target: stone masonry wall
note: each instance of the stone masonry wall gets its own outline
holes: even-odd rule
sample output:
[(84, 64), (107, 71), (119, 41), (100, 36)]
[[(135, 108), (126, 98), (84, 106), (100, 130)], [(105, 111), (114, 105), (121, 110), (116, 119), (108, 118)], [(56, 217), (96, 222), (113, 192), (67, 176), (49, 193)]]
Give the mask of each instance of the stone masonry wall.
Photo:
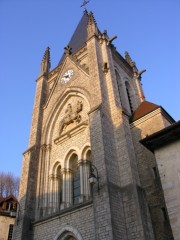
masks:
[(131, 127), (134, 145), (138, 163), (138, 167), (141, 184), (145, 192), (149, 208), (153, 226), (155, 235), (155, 238), (159, 240), (164, 239), (168, 240), (173, 239), (172, 234), (171, 228), (168, 219), (164, 222), (163, 216), (162, 209), (166, 208), (161, 184), (157, 168), (157, 164), (154, 155), (152, 153), (139, 143), (139, 140), (143, 138), (147, 135), (151, 134), (165, 127), (164, 122), (167, 124), (167, 121), (164, 121), (163, 117), (164, 118), (158, 110), (155, 110), (154, 112), (138, 120), (131, 125)]
[(155, 150), (155, 154), (159, 172), (161, 180), (164, 193), (164, 195), (167, 207), (167, 210), (171, 224), (172, 229), (174, 237), (175, 240), (179, 240), (180, 238), (180, 166), (179, 162), (180, 150), (180, 140), (174, 142), (159, 149)]
[(78, 230), (84, 240), (95, 240), (94, 219), (94, 217), (92, 205), (87, 205), (87, 206), (73, 210), (60, 214), (56, 217), (51, 217), (48, 219), (34, 224), (33, 229), (34, 227), (34, 234), (33, 239), (36, 240), (42, 239), (45, 240), (54, 240), (58, 233), (59, 232), (64, 229), (65, 232), (66, 227), (69, 226), (74, 228)]
[(8, 216), (6, 216), (0, 215), (0, 240), (6, 240), (8, 239), (9, 227), (10, 224), (14, 225), (15, 220), (16, 219)]

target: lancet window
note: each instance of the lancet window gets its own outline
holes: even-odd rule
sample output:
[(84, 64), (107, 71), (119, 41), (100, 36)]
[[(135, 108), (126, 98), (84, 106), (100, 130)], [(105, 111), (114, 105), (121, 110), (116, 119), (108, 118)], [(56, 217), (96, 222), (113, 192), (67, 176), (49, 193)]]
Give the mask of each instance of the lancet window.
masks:
[(130, 112), (133, 113), (133, 96), (131, 88), (128, 82), (126, 81), (125, 85), (126, 87), (127, 98), (128, 100)]
[(63, 169), (59, 162), (55, 163), (51, 173), (49, 176), (49, 190), (48, 199), (49, 197), (48, 211), (44, 212), (43, 217), (46, 213), (50, 214), (72, 206), (81, 203), (90, 199), (90, 192), (89, 173), (91, 157), (91, 151), (88, 149), (82, 153), (82, 159), (78, 159), (78, 154), (74, 151), (70, 154), (68, 154), (65, 160), (64, 159), (65, 163)]
[(79, 202), (79, 198), (81, 193), (80, 192), (80, 173), (78, 165), (78, 159), (77, 155), (73, 154), (71, 158), (70, 159), (69, 165), (71, 174), (70, 179), (71, 177), (71, 185), (72, 185), (71, 187), (72, 189), (70, 198), (72, 199), (71, 201), (73, 205), (78, 204)]
[(132, 103), (130, 87), (128, 82), (123, 82), (125, 81), (121, 79), (120, 75), (116, 69), (115, 71), (117, 84), (120, 100), (122, 108), (122, 109), (132, 113)]
[(49, 207), (51, 210), (51, 212), (55, 212), (59, 209), (62, 202), (62, 180), (61, 167), (59, 163), (58, 163), (54, 166), (53, 173), (50, 177), (50, 184), (49, 203)]

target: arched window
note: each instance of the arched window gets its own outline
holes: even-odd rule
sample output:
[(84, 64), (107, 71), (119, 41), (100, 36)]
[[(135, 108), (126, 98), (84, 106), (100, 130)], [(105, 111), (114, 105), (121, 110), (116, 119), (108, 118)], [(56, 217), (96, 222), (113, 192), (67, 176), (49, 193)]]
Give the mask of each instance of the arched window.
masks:
[(67, 231), (66, 233), (66, 231), (57, 239), (60, 240), (77, 240), (73, 235), (73, 233)]
[(60, 230), (55, 237), (54, 240), (83, 240), (82, 236), (81, 235), (76, 228), (72, 227), (73, 226), (68, 225), (64, 227), (64, 225), (62, 226), (60, 226)]
[(87, 161), (91, 161), (92, 160), (91, 157), (91, 150), (88, 150), (87, 154), (86, 155), (86, 159)]
[(85, 193), (86, 199), (90, 199), (89, 198), (91, 195), (91, 190), (92, 190), (89, 182), (90, 168), (90, 163), (92, 160), (91, 150), (88, 150), (86, 154), (86, 160), (87, 164), (86, 162), (84, 169), (85, 179), (86, 177), (85, 181), (86, 185), (85, 183)]
[(57, 180), (58, 184), (57, 182), (58, 186), (58, 196), (59, 208), (61, 203), (62, 203), (62, 179), (61, 172), (61, 168), (62, 167), (58, 166), (57, 171), (56, 178), (57, 176)]
[(52, 213), (72, 206), (81, 203), (90, 199), (91, 193), (90, 185), (89, 180), (90, 167), (91, 157), (91, 150), (86, 147), (81, 155), (83, 159), (79, 159), (77, 154), (75, 150), (71, 150), (66, 156), (65, 161), (64, 168), (61, 168), (60, 161), (53, 165), (52, 172), (50, 175), (50, 190), (49, 205)]
[(73, 154), (70, 159), (70, 169), (72, 173), (72, 204), (74, 205), (79, 203), (80, 191), (80, 172), (78, 166), (78, 158), (76, 154)]
[(49, 192), (50, 190), (49, 198), (49, 202), (48, 213), (50, 212), (54, 212), (59, 211), (61, 206), (62, 200), (62, 180), (61, 167), (58, 161), (54, 166), (53, 168), (53, 172), (50, 176), (50, 187)]
[(66, 236), (68, 237), (64, 240), (77, 240), (72, 236)]
[(129, 108), (132, 114), (133, 112), (133, 106), (132, 95), (130, 86), (128, 82), (126, 81), (125, 85), (126, 87), (126, 91), (129, 104)]
[(125, 109), (127, 109), (127, 101), (125, 95), (125, 88), (122, 82), (122, 80), (118, 72), (117, 71), (116, 69), (115, 71), (117, 84), (119, 95), (120, 100), (122, 108)]

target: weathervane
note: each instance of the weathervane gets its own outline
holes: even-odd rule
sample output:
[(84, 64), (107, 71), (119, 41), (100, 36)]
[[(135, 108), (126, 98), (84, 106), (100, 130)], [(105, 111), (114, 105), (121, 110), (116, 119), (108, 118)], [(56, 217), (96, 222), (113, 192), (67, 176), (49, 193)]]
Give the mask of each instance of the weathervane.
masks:
[(86, 5), (91, 1), (89, 0), (84, 0), (83, 5), (82, 3), (81, 7), (85, 7), (86, 9)]

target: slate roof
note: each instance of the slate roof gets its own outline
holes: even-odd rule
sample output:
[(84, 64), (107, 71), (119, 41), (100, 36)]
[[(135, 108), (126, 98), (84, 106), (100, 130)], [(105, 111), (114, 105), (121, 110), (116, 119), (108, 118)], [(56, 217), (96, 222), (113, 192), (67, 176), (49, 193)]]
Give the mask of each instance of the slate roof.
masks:
[[(84, 46), (87, 39), (87, 32), (88, 16), (88, 12), (86, 11), (84, 11), (84, 13), (74, 33), (71, 38), (70, 42), (68, 44), (72, 49), (72, 54)], [(63, 61), (64, 57), (64, 53), (60, 60), (59, 64)]]
[(146, 101), (144, 101), (144, 103), (143, 101), (135, 111), (131, 117), (130, 119), (130, 123), (131, 123), (137, 120), (153, 111), (159, 108), (160, 108), (160, 106), (150, 102)]
[[(76, 29), (73, 34), (69, 43), (68, 44), (72, 49), (71, 51), (72, 55), (74, 53), (83, 47), (84, 47), (87, 40), (88, 34), (87, 30), (88, 22), (88, 17), (91, 15), (94, 19), (93, 14), (94, 13), (90, 12), (88, 14), (87, 10), (85, 10), (83, 15)], [(63, 61), (64, 57), (64, 53), (60, 60), (59, 64)], [(97, 29), (100, 34), (100, 31), (97, 27)]]
[(85, 10), (84, 14), (81, 19), (71, 39), (68, 45), (72, 48), (72, 53), (76, 52), (78, 49), (82, 48), (85, 43), (87, 39), (87, 30), (88, 18), (88, 14)]

